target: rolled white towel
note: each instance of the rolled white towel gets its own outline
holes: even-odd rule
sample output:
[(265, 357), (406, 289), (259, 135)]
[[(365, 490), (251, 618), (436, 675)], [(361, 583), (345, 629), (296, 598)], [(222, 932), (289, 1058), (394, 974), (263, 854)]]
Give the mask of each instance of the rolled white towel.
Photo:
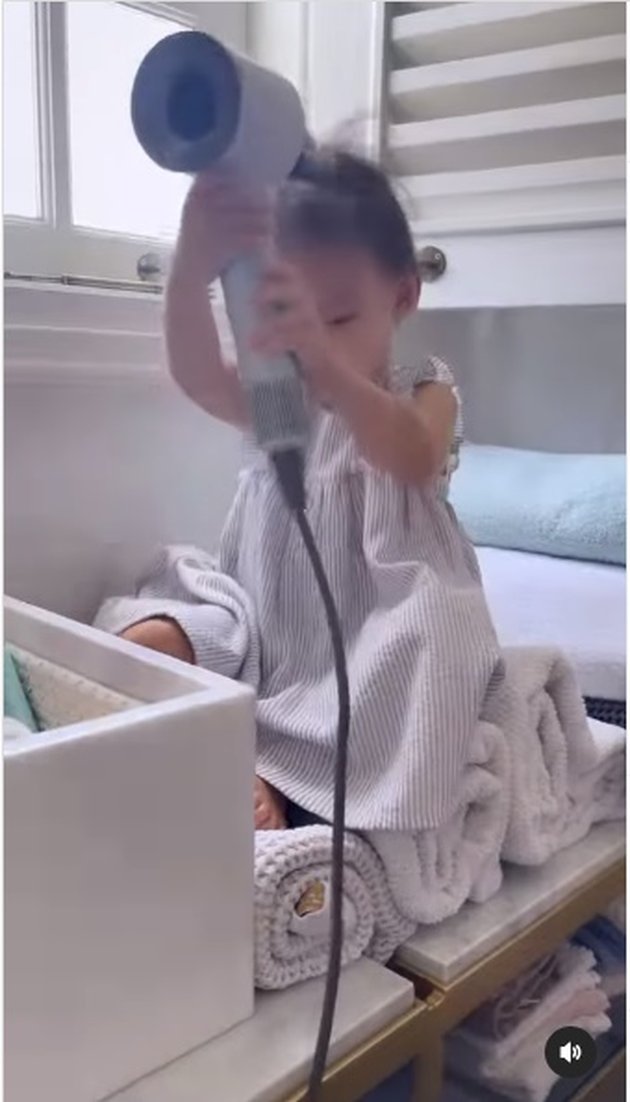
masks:
[(626, 771), (625, 765), (626, 731), (622, 728), (589, 718), (588, 725), (592, 740), (592, 763), (581, 774), (570, 782), (570, 829), (575, 832), (575, 826), (584, 833), (598, 822), (625, 818)]
[[(259, 988), (278, 989), (324, 974), (327, 966), (329, 940), (332, 833), (329, 826), (311, 826), (294, 830), (257, 832), (255, 846), (255, 983)], [(378, 962), (386, 962), (396, 949), (413, 933), (415, 926), (396, 909), (381, 862), (368, 843), (356, 835), (347, 833), (344, 848), (344, 938), (342, 960), (345, 965), (365, 954)]]
[(441, 828), (413, 833), (372, 830), (367, 836), (383, 860), (396, 905), (401, 912), (416, 923), (436, 923), (456, 913), (468, 898), (482, 903), (497, 891), (502, 881), (500, 853), (505, 834), (510, 798), (510, 766), (506, 741), (502, 732), (492, 724), (480, 721), (471, 742), (468, 765), (463, 777), (458, 806), (449, 820)]
[(555, 853), (583, 838), (595, 821), (618, 817), (620, 802), (619, 783), (624, 771), (619, 766), (623, 752), (618, 735), (602, 732), (607, 725), (592, 726), (587, 717), (574, 672), (566, 658), (557, 651), (544, 648), (509, 648), (504, 651), (506, 674), (503, 682), (488, 700), (485, 717), (500, 726), (508, 740), (513, 770), (509, 819), (502, 854), (504, 860), (519, 864), (532, 865), (542, 864)]

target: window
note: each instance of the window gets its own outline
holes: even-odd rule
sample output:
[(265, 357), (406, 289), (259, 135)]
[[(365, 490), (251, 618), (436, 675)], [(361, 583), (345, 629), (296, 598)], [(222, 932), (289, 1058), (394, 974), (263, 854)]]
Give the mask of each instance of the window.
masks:
[(39, 178), (36, 99), (36, 86), (34, 9), (32, 4), (26, 3), (7, 2), (4, 6), (3, 20), (4, 26), (3, 72), (4, 92), (3, 115), (4, 139), (4, 209), (6, 214), (36, 219), (41, 213)]
[[(181, 29), (177, 23), (116, 4), (75, 0), (67, 4), (67, 49), (71, 200), (73, 224), (112, 232), (159, 239), (173, 236), (187, 183), (187, 177), (165, 172), (150, 161), (135, 138), (130, 119), (129, 106), (133, 81), (143, 57), (161, 39)], [(112, 60), (115, 56), (116, 80), (111, 80)]]
[(388, 4), (389, 48), (385, 141), (391, 164), (416, 202), (418, 235), (477, 231), (623, 223), (625, 216), (625, 4), (614, 2), (506, 2), (496, 3)]
[(115, 3), (102, 0), (30, 3), (26, 0), (4, 0), (4, 123), (5, 269), (18, 274), (136, 280), (139, 256), (149, 251), (163, 252), (175, 235), (188, 178), (158, 169), (143, 152), (133, 133), (129, 110), (131, 88), (138, 66), (149, 49), (163, 37), (192, 26), (217, 35), (230, 46), (244, 49), (246, 4), (222, 2), (180, 4), (164, 3)]

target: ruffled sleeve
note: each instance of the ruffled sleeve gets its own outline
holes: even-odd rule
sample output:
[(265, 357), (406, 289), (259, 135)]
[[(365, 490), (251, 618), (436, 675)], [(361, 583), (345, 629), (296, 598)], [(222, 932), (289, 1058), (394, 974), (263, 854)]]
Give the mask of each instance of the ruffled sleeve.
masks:
[(420, 387), (427, 383), (441, 383), (450, 387), (456, 400), (457, 407), (455, 427), (448, 458), (443, 474), (446, 487), (459, 463), (459, 454), (463, 439), (463, 425), (461, 396), (451, 370), (446, 363), (436, 356), (431, 356), (424, 359), (414, 367), (396, 367), (392, 374), (392, 388), (396, 393), (411, 395)]

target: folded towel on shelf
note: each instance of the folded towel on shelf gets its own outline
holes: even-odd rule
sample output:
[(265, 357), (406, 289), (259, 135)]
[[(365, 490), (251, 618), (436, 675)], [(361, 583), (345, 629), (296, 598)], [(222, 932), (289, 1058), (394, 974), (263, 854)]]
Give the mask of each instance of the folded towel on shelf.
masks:
[(606, 1012), (610, 1002), (603, 991), (595, 989), (576, 997), (556, 1014), (550, 1017), (543, 1027), (516, 1052), (501, 1060), (489, 1061), (484, 1066), (482, 1074), (484, 1079), (502, 1098), (513, 1099), (517, 1102), (545, 1102), (558, 1080), (557, 1076), (549, 1067), (544, 1058), (545, 1045), (551, 1033), (566, 1025), (582, 1029), (595, 1038), (608, 1031), (612, 1025)]
[(506, 736), (511, 756), (512, 778), (509, 820), (502, 852), (503, 860), (526, 865), (542, 864), (555, 853), (585, 836), (595, 822), (623, 817), (625, 776), (624, 760), (625, 732), (587, 717), (573, 668), (561, 653), (548, 648), (507, 648), (504, 652), (506, 677), (487, 701), (485, 718), (499, 726)]
[(367, 837), (382, 859), (397, 908), (415, 923), (436, 923), (456, 913), (468, 898), (482, 903), (497, 891), (501, 883), (500, 853), (505, 833), (510, 802), (510, 770), (508, 750), (503, 733), (491, 723), (480, 722), (471, 741), (468, 764), (464, 772), (458, 805), (450, 819), (440, 828), (418, 832), (369, 831)]
[(41, 731), (50, 731), (132, 708), (139, 703), (136, 699), (123, 695), (92, 679), (83, 676), (70, 669), (14, 645), (12, 650), (16, 665), (28, 688), (29, 697)]
[(601, 989), (594, 956), (589, 950), (566, 943), (553, 956), (545, 959), (505, 988), (490, 1002), (470, 1016), (446, 1041), (447, 1065), (454, 1069), (459, 1077), (483, 1084), (501, 1097), (526, 1102), (545, 1102), (557, 1078), (546, 1062), (544, 1052), (549, 1035), (560, 1027), (575, 1026), (584, 1029), (595, 1037), (611, 1028), (607, 1012), (609, 1004), (607, 996)]
[(611, 1000), (625, 993), (626, 987), (626, 934), (612, 921), (604, 915), (599, 915), (579, 929), (572, 939), (573, 943), (591, 950), (595, 956), (597, 969), (601, 979), (601, 988)]
[(610, 903), (604, 910), (603, 913), (625, 936), (626, 928), (626, 904), (625, 895), (621, 895)]
[(26, 727), (29, 731), (34, 732), (39, 729), (37, 719), (19, 667), (11, 650), (5, 646), (4, 655), (4, 718), (17, 722)]
[[(260, 988), (279, 989), (325, 973), (328, 959), (332, 832), (329, 826), (311, 826), (288, 831), (258, 831), (255, 842), (255, 983)], [(343, 964), (354, 961), (364, 954), (379, 962), (386, 962), (414, 930), (414, 925), (399, 912), (394, 903), (380, 859), (367, 842), (356, 835), (348, 833), (345, 840), (344, 857), (344, 929)]]
[(601, 990), (606, 995), (610, 1002), (625, 995), (627, 987), (626, 974), (626, 969), (624, 965), (603, 974), (601, 982)]
[(3, 737), (5, 742), (29, 736), (33, 733), (32, 729), (20, 721), (10, 716), (5, 716), (3, 723)]
[(625, 964), (626, 956), (626, 938), (624, 933), (604, 915), (598, 915), (579, 929), (572, 939), (574, 943), (582, 945), (594, 952), (597, 964), (598, 970), (601, 974), (609, 967), (614, 967), (620, 962)]

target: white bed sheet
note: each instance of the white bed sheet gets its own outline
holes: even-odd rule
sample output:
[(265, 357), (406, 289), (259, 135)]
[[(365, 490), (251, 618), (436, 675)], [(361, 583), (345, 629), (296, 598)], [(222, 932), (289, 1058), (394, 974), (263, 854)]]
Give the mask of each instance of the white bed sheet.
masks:
[(477, 550), (487, 598), (501, 645), (553, 645), (563, 650), (575, 667), (583, 695), (617, 701), (626, 700), (626, 571), (623, 567), (562, 559), (522, 552), (482, 547)]

